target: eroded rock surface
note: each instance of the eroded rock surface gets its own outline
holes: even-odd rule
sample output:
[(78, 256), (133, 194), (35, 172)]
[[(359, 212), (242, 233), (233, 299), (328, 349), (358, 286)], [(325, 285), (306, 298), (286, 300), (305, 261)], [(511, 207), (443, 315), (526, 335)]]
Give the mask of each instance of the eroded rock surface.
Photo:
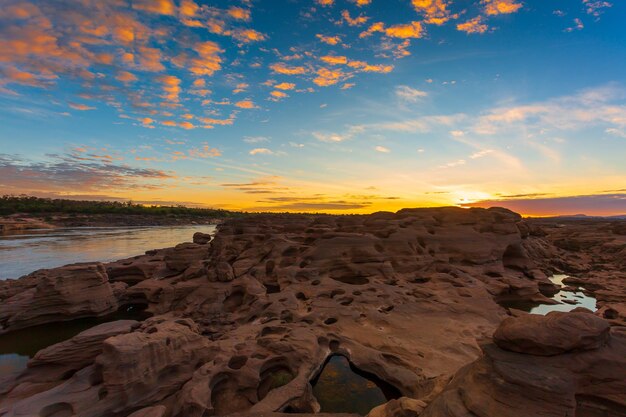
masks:
[[(261, 215), (232, 220), (220, 225), (213, 241), (196, 235), (194, 241), (94, 268), (110, 288), (115, 304), (145, 303), (154, 317), (121, 333), (94, 342), (95, 358), (81, 362), (82, 368), (52, 379), (34, 365), (0, 391), (0, 416), (36, 415), (125, 416), (134, 413), (139, 416), (271, 415), (280, 412), (317, 413), (320, 409), (310, 384), (330, 355), (343, 355), (359, 368), (394, 386), (405, 399), (394, 400), (373, 412), (384, 416), (451, 415), (438, 404), (441, 396), (455, 397), (467, 375), (480, 364), (487, 380), (495, 375), (522, 372), (500, 356), (518, 358), (530, 387), (549, 376), (546, 369), (528, 368), (531, 357), (550, 370), (567, 357), (582, 358), (569, 364), (567, 376), (590, 386), (579, 395), (600, 397), (620, 406), (593, 381), (614, 382), (616, 370), (609, 366), (624, 339), (602, 319), (586, 313), (569, 313), (567, 318), (536, 320), (520, 312), (500, 327), (495, 339), (505, 350), (489, 342), (501, 322), (513, 313), (497, 304), (510, 298), (545, 302), (556, 288), (545, 276), (556, 268), (547, 261), (549, 253), (562, 256), (539, 226), (530, 225), (508, 209), (409, 209), (363, 216)], [(19, 300), (38, 286), (34, 275), (0, 286), (0, 297)], [(474, 388), (487, 398), (500, 392), (497, 381), (488, 386), (477, 379)], [(480, 416), (509, 416), (494, 405), (481, 410)], [(25, 301), (5, 317), (19, 317), (30, 301)], [(39, 359), (67, 348), (60, 344), (44, 350)], [(39, 273), (61, 277), (63, 268)], [(471, 409), (457, 399), (451, 404), (461, 410)], [(563, 337), (563, 343), (555, 343), (551, 336)], [(593, 371), (586, 365), (597, 358)], [(557, 391), (568, 389), (563, 381)], [(20, 320), (24, 327), (33, 321)]]
[(21, 290), (16, 293), (7, 288), (4, 293), (5, 298), (0, 299), (0, 334), (5, 332), (35, 325), (84, 317), (90, 317), (106, 315), (117, 310), (118, 303), (115, 291), (121, 291), (123, 288), (112, 286), (109, 282), (104, 266), (100, 263), (84, 263), (65, 266), (60, 268), (39, 270), (26, 277), (23, 282), (17, 281), (17, 287)]
[[(425, 417), (441, 417), (494, 416), (521, 417), (534, 416), (561, 417), (565, 416), (588, 417), (604, 416), (619, 417), (626, 416), (626, 333), (622, 327), (610, 331), (599, 323), (604, 320), (585, 313), (550, 313), (559, 320), (537, 320), (533, 315), (512, 319), (516, 322), (506, 321), (498, 328), (495, 338), (496, 343), (483, 346), (484, 356), (458, 372), (442, 394), (436, 397), (420, 416)], [(544, 356), (546, 346), (562, 346), (562, 338), (568, 339), (571, 349), (562, 350), (559, 355), (550, 350), (551, 356)], [(579, 333), (589, 335), (591, 323), (597, 321), (591, 339), (598, 342), (590, 344)], [(541, 356), (537, 356), (537, 340), (541, 340)], [(502, 334), (507, 334), (506, 343), (502, 343)], [(582, 316), (588, 316), (592, 321), (581, 320)], [(533, 339), (531, 332), (540, 335)]]

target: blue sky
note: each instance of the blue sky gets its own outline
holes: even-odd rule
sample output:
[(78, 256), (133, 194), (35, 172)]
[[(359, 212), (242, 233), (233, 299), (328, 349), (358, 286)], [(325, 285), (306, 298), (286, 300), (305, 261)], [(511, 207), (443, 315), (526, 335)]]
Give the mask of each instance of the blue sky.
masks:
[(618, 1), (416, 0), (190, 1), (166, 0), (50, 1), (9, 1), (0, 13), (0, 190), (6, 194), (31, 194), (54, 197), (131, 199), (149, 203), (179, 203), (247, 210), (369, 212), (413, 206), (518, 204), (528, 214), (614, 214), (626, 212), (626, 32), (623, 28), (626, 4)]

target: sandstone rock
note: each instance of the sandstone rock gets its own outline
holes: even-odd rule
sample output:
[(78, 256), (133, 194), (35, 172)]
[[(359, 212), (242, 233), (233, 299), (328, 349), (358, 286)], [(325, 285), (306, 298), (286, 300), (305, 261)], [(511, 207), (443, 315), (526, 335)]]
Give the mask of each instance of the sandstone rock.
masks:
[(201, 245), (194, 243), (182, 243), (172, 248), (167, 250), (164, 259), (166, 266), (171, 270), (177, 272), (181, 272), (188, 268), (196, 261), (200, 261), (206, 257), (207, 253), (207, 248), (205, 245)]
[(196, 232), (193, 236), (193, 243), (199, 244), (202, 245), (208, 244), (211, 240), (212, 238), (210, 234), (200, 232)]
[(36, 286), (27, 289), (4, 300), (0, 305), (0, 334), (8, 331), (35, 325), (83, 317), (100, 316), (113, 312), (118, 308), (118, 303), (102, 263), (81, 263), (54, 269), (43, 270), (36, 272), (37, 282)]
[(33, 368), (48, 366), (55, 366), (62, 369), (63, 372), (79, 370), (91, 364), (94, 360), (102, 351), (103, 342), (110, 337), (131, 332), (135, 328), (139, 326), (139, 322), (132, 320), (119, 320), (98, 325), (82, 332), (66, 341), (61, 342), (39, 351), (28, 363), (29, 368), (33, 371)]
[[(571, 261), (575, 268), (591, 270), (579, 278), (597, 286), (586, 290), (618, 300), (598, 311), (620, 320), (623, 315), (621, 284), (598, 277), (602, 269), (581, 251), (571, 257), (551, 241), (567, 232), (534, 224), (505, 209), (413, 209), (362, 216), (254, 215), (226, 221), (210, 244), (188, 243), (106, 265), (117, 286), (114, 293), (125, 302), (145, 303), (154, 316), (132, 332), (107, 338), (102, 343), (102, 353), (74, 373), (50, 381), (43, 365), (29, 368), (29, 381), (11, 381), (0, 390), (0, 415), (79, 415), (83, 417), (122, 416), (135, 412), (180, 417), (219, 415), (283, 416), (282, 412), (313, 413), (321, 409), (310, 384), (330, 355), (341, 354), (357, 367), (392, 385), (404, 398), (390, 402), (373, 413), (417, 415), (424, 399), (431, 416), (472, 416), (490, 417), (540, 415), (563, 417), (574, 408), (581, 417), (596, 416), (619, 410), (623, 373), (622, 337), (613, 328), (610, 338), (588, 311), (582, 319), (536, 321), (524, 313), (507, 311), (495, 302), (505, 299), (546, 300), (555, 288), (545, 276), (560, 271)], [(621, 266), (615, 238), (608, 247), (598, 234), (588, 247), (612, 269)], [(0, 301), (34, 290), (39, 280), (32, 277), (0, 285)], [(525, 325), (505, 325), (496, 339), (507, 349), (551, 355), (520, 353), (483, 343), (490, 340), (501, 321), (512, 313)], [(565, 343), (555, 343), (553, 335), (562, 333)], [(615, 294), (596, 293), (613, 289)]]
[(420, 415), (427, 405), (425, 402), (418, 400), (405, 397), (398, 398), (400, 399), (390, 401), (371, 410), (367, 416), (368, 417), (416, 417)]
[(500, 348), (510, 351), (545, 356), (555, 355), (577, 350), (597, 349), (607, 342), (609, 333), (609, 323), (606, 321), (591, 314), (579, 312), (564, 313), (560, 312), (552, 312), (545, 316), (537, 315), (527, 315), (520, 317), (509, 318), (503, 321), (494, 334), (494, 341)]
[(208, 341), (200, 335), (194, 321), (186, 319), (168, 320), (153, 318), (144, 322), (138, 331), (106, 339), (103, 344), (102, 353), (96, 360), (97, 368), (101, 376), (103, 388), (107, 390), (107, 395), (124, 399), (127, 406), (145, 406), (162, 399), (176, 391), (191, 375), (199, 363), (203, 363), (208, 354)]
[[(504, 350), (493, 344), (483, 345), (484, 357), (459, 371), (445, 390), (427, 406), (420, 417), (464, 417), (471, 416), (498, 417), (502, 416), (513, 417), (543, 416), (550, 417), (576, 416), (585, 417), (605, 416), (626, 417), (626, 377), (626, 334), (613, 330), (608, 343), (595, 349), (569, 352), (564, 354), (549, 356), (538, 356)], [(569, 338), (576, 338), (577, 327), (571, 327)], [(538, 331), (548, 331), (548, 322), (543, 322), (544, 329)]]

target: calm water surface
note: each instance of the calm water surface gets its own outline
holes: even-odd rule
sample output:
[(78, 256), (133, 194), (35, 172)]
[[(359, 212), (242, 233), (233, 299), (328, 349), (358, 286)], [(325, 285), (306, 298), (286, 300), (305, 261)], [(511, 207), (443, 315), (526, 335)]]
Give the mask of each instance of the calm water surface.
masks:
[(380, 380), (373, 375), (367, 374), (354, 368), (345, 357), (336, 354), (328, 360), (318, 378), (312, 382), (313, 392), (321, 407), (321, 412), (330, 413), (356, 413), (362, 415), (368, 414), (371, 409), (394, 398), (399, 398), (400, 394), (394, 387)]
[[(568, 312), (578, 307), (584, 307), (592, 311), (597, 311), (595, 297), (587, 296), (579, 289), (574, 292), (558, 291), (552, 298), (561, 304), (541, 304), (525, 302), (514, 302), (503, 303), (503, 307), (514, 308), (536, 314), (545, 315), (553, 311)], [(562, 282), (569, 275), (561, 274), (557, 274), (549, 278), (554, 283), (560, 285), (567, 285)], [(562, 301), (573, 301), (577, 304), (566, 303)]]
[(142, 254), (147, 250), (173, 246), (179, 243), (191, 241), (195, 232), (213, 233), (216, 227), (212, 225), (195, 226), (122, 227), (108, 228), (76, 228), (28, 231), (16, 234), (8, 234), (0, 235), (0, 279), (16, 278), (42, 268), (52, 268), (77, 262), (102, 261), (106, 262)]
[[(81, 228), (27, 231), (15, 234), (0, 235), (0, 279), (16, 278), (42, 268), (52, 268), (76, 262), (101, 261), (111, 261), (141, 254), (150, 249), (170, 247), (182, 242), (191, 241), (194, 232), (214, 233), (216, 226), (208, 225), (200, 226), (177, 226), (98, 228)], [(68, 339), (81, 332), (104, 322), (123, 319), (143, 319), (146, 315), (136, 308), (126, 307), (115, 314), (100, 318), (87, 318), (32, 327), (2, 335), (0, 335), (0, 376), (24, 370), (28, 361), (38, 350)]]

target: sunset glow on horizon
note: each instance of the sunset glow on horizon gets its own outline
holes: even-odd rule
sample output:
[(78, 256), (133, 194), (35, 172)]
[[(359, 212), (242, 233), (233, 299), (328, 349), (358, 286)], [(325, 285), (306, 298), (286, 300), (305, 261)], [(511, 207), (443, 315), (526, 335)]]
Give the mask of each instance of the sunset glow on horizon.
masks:
[(626, 3), (622, 1), (568, 0), (385, 0), (249, 0), (227, 1), (173, 0), (4, 0), (0, 9), (0, 193), (60, 198), (129, 200), (147, 204), (178, 204), (250, 211), (365, 213), (409, 207), (447, 206), (478, 207), (503, 206), (526, 215), (588, 214), (607, 215), (626, 214)]

